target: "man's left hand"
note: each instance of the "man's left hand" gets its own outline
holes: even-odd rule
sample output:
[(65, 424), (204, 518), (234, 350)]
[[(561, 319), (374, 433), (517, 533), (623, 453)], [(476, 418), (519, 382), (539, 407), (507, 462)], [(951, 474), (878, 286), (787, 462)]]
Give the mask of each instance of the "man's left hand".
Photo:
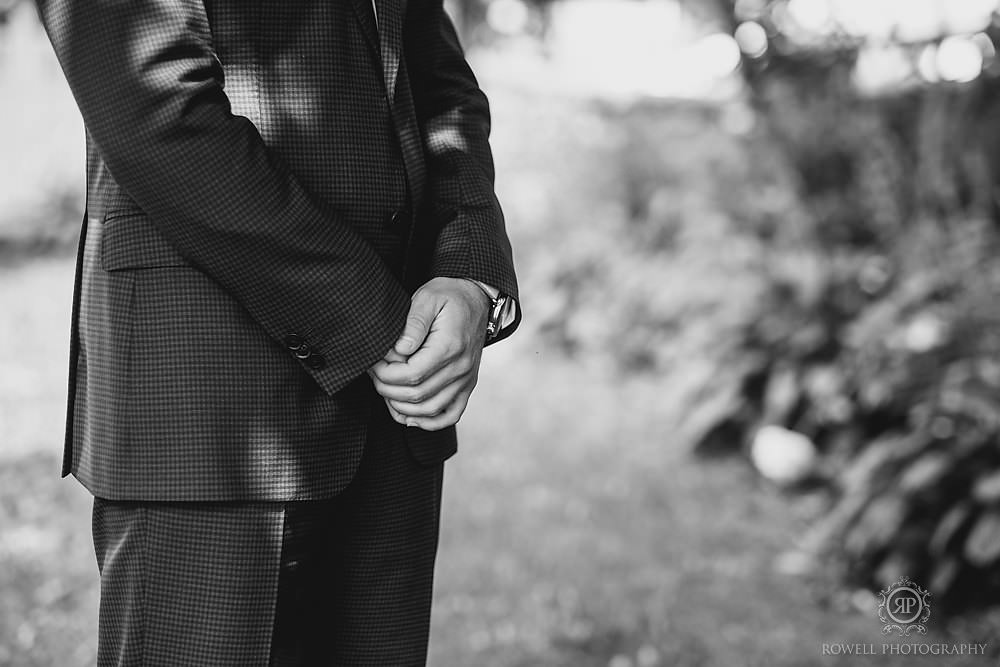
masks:
[(391, 414), (397, 422), (430, 431), (442, 429), (456, 424), (464, 412), (477, 381), (491, 299), (471, 280), (444, 277), (431, 279), (413, 295), (405, 328), (395, 345), (370, 371), (375, 388), (385, 400)]

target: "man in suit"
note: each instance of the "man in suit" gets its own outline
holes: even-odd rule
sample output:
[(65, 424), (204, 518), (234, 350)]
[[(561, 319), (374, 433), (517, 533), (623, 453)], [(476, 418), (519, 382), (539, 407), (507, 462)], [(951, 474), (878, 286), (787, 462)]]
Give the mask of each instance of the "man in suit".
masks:
[(421, 665), (426, 654), (443, 462), (456, 450), (455, 428), (475, 384), (482, 347), (511, 333), (520, 318), (511, 252), (493, 187), (488, 108), (439, 0), (163, 0), (37, 0), (42, 18), (86, 123), (88, 143), (88, 198), (77, 273), (64, 475), (72, 473), (94, 494), (94, 540), (101, 573), (99, 665)]

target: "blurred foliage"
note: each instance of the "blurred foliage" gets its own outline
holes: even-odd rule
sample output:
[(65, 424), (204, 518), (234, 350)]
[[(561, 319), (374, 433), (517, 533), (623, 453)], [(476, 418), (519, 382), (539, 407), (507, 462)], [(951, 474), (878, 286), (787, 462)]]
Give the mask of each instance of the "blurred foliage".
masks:
[[(819, 475), (833, 490), (831, 508), (806, 538), (804, 547), (814, 555), (833, 553), (847, 575), (860, 583), (886, 586), (903, 574), (926, 584), (945, 607), (992, 603), (1000, 599), (1000, 332), (1000, 256), (995, 193), (1000, 132), (1000, 84), (988, 71), (971, 84), (925, 84), (878, 97), (859, 95), (850, 76), (858, 45), (837, 40), (803, 49), (773, 49), (768, 59), (744, 63), (749, 97), (797, 179), (796, 191), (806, 216), (767, 228), (776, 260), (768, 270), (768, 289), (758, 312), (721, 351), (719, 375), (706, 385), (706, 393), (726, 396), (697, 433), (700, 447), (710, 450), (749, 440), (762, 425), (778, 424), (810, 436), (824, 453)], [(753, 359), (739, 367), (727, 362), (732, 359)]]
[(26, 0), (0, 0), (0, 29), (7, 23), (9, 16), (16, 6)]
[[(760, 143), (754, 164), (746, 145), (758, 140), (726, 129), (731, 116), (743, 116), (744, 107), (726, 108), (703, 102), (648, 101), (625, 107), (596, 103), (589, 122), (556, 129), (577, 136), (556, 176), (544, 176), (558, 199), (554, 213), (536, 226), (538, 239), (526, 239), (517, 245), (521, 266), (544, 274), (530, 279), (541, 286), (532, 297), (533, 320), (547, 340), (588, 363), (607, 364), (625, 372), (676, 371), (675, 384), (689, 386), (716, 369), (700, 364), (706, 351), (734, 338), (757, 311), (764, 284), (761, 280), (770, 252), (763, 238), (786, 215), (796, 215), (792, 187), (768, 145)], [(515, 208), (512, 219), (526, 219)], [(544, 256), (536, 256), (535, 248), (545, 248)]]
[[(778, 425), (808, 436), (822, 452), (812, 479), (829, 492), (829, 506), (802, 541), (804, 550), (858, 584), (886, 586), (903, 574), (931, 589), (939, 606), (964, 607), (1000, 600), (1000, 374), (1000, 247), (995, 190), (1000, 154), (1000, 86), (994, 70), (967, 84), (917, 82), (877, 96), (859, 93), (851, 74), (863, 42), (836, 37), (802, 46), (766, 24), (773, 45), (765, 58), (744, 60), (745, 98), (716, 105), (650, 101), (629, 107), (599, 107), (606, 142), (589, 170), (568, 158), (565, 171), (588, 185), (576, 189), (582, 204), (564, 203), (545, 234), (564, 234), (558, 261), (533, 255), (530, 244), (520, 243), (522, 264), (542, 272), (538, 302), (529, 305), (543, 335), (581, 361), (611, 360), (618, 371), (658, 373), (686, 398), (685, 434), (702, 454), (734, 451), (749, 444), (763, 426)], [(730, 31), (739, 24), (732, 2), (699, 3)]]

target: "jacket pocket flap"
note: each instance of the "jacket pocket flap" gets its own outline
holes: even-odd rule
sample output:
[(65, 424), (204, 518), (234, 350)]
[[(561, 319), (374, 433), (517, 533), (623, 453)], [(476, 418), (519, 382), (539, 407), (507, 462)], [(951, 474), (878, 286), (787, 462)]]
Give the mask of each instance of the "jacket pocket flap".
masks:
[(107, 271), (128, 269), (190, 266), (189, 262), (168, 243), (145, 215), (131, 213), (106, 219), (102, 231), (102, 237), (100, 241), (101, 265)]

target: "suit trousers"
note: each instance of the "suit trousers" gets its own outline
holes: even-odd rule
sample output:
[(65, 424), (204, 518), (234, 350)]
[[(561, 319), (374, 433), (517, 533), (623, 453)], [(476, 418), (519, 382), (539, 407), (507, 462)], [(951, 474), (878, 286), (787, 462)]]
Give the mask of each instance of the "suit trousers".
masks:
[(426, 664), (434, 562), (438, 540), (443, 462), (429, 467), (416, 462), (408, 450), (400, 427), (383, 414), (369, 428), (364, 455), (356, 476), (342, 494), (327, 500), (282, 502), (130, 502), (95, 499), (93, 515), (94, 542), (101, 578), (98, 666), (176, 667), (182, 665), (214, 667), (354, 666), (405, 667)]

